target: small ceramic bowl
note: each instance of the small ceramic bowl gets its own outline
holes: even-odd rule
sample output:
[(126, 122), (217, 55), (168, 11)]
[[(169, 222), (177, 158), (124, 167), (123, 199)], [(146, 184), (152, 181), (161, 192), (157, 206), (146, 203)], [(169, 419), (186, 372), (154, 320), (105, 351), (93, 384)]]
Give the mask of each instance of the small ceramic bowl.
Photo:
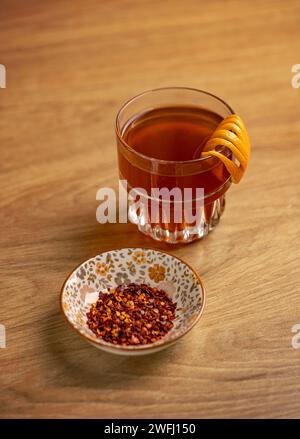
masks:
[[(76, 331), (94, 346), (108, 352), (124, 355), (141, 355), (156, 352), (171, 345), (187, 333), (200, 319), (205, 303), (205, 291), (200, 277), (192, 267), (182, 260), (168, 253), (148, 248), (123, 248), (102, 253), (84, 262), (73, 271), (63, 284), (60, 298), (62, 310), (67, 320)], [(97, 302), (99, 291), (105, 292), (109, 287), (114, 289), (117, 285), (129, 283), (146, 284), (164, 290), (177, 304), (174, 326), (164, 337), (154, 343), (143, 345), (125, 346), (109, 343), (98, 337), (88, 328), (86, 314), (93, 303)]]

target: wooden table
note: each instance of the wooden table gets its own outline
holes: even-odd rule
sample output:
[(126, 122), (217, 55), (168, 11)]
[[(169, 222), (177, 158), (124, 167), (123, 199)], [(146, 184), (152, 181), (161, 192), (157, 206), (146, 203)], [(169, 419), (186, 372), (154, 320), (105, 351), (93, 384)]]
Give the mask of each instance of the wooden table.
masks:
[[(6, 326), (7, 349), (0, 349), (0, 417), (175, 417), (300, 417), (300, 351), (292, 347), (292, 326), (300, 322), (299, 290), (300, 272), (299, 182), (300, 90), (291, 86), (291, 66), (300, 62), (300, 4), (297, 0), (282, 1), (192, 1), (66, 0), (55, 4), (50, 0), (3, 0), (1, 4), (0, 61), (7, 68), (7, 88), (0, 89), (1, 181), (1, 298), (0, 323)], [(228, 193), (226, 211), (217, 229), (202, 241), (178, 248), (161, 245), (141, 235), (133, 224), (99, 225), (94, 217), (98, 203), (95, 197), (98, 187), (117, 187), (117, 170), (114, 129), (114, 115), (124, 100), (146, 89), (172, 85), (183, 85), (208, 90), (226, 99), (246, 121), (252, 141), (252, 159), (245, 179)], [(109, 248), (129, 245), (168, 249), (194, 265), (204, 280), (207, 290), (207, 306), (201, 321), (193, 331), (170, 349), (149, 357), (131, 358), (115, 357), (96, 350), (70, 330), (61, 316), (58, 301), (60, 288), (68, 272), (82, 260)]]

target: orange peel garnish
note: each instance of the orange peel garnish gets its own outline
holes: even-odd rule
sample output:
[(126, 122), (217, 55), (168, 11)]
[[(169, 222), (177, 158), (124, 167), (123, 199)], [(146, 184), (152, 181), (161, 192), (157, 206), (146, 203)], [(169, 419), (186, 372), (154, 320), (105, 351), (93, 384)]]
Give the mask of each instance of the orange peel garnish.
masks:
[[(224, 164), (231, 176), (233, 183), (239, 183), (239, 182), (244, 174), (248, 164), (250, 156), (250, 143), (248, 133), (242, 120), (237, 114), (233, 114), (225, 118), (218, 126), (210, 138), (206, 143), (201, 154), (202, 157), (206, 157), (211, 155), (219, 158)], [(230, 159), (220, 152), (214, 149), (219, 146), (226, 147), (231, 151), (239, 163), (239, 166)]]

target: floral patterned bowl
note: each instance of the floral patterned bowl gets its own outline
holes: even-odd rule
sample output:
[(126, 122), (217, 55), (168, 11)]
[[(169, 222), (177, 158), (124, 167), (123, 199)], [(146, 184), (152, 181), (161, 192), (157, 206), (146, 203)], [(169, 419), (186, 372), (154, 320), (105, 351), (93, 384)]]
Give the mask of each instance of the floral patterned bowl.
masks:
[[(123, 248), (102, 253), (84, 262), (73, 271), (63, 284), (60, 300), (62, 310), (67, 320), (75, 330), (93, 345), (103, 350), (122, 355), (138, 355), (156, 352), (170, 346), (189, 331), (198, 321), (202, 313), (205, 303), (205, 292), (201, 279), (192, 267), (182, 260), (170, 254), (158, 250), (143, 248)], [(168, 334), (154, 343), (144, 345), (126, 346), (110, 344), (99, 338), (88, 328), (86, 315), (92, 304), (96, 302), (100, 290), (104, 292), (109, 288), (114, 288), (120, 284), (127, 284), (132, 282), (139, 284), (144, 283), (164, 290), (177, 304), (176, 314), (173, 327)]]

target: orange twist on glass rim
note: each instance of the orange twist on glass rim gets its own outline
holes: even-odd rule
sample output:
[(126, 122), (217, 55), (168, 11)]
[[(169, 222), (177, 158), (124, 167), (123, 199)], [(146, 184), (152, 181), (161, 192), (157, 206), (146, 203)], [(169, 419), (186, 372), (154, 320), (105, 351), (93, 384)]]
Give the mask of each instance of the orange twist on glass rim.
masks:
[[(201, 156), (204, 157), (211, 155), (218, 157), (224, 164), (231, 176), (233, 183), (239, 183), (239, 182), (244, 174), (248, 164), (250, 156), (250, 143), (248, 133), (242, 120), (237, 114), (233, 114), (223, 119), (204, 146)], [(223, 146), (231, 150), (234, 156), (239, 161), (239, 166), (230, 159), (220, 152), (215, 150), (219, 146)]]

